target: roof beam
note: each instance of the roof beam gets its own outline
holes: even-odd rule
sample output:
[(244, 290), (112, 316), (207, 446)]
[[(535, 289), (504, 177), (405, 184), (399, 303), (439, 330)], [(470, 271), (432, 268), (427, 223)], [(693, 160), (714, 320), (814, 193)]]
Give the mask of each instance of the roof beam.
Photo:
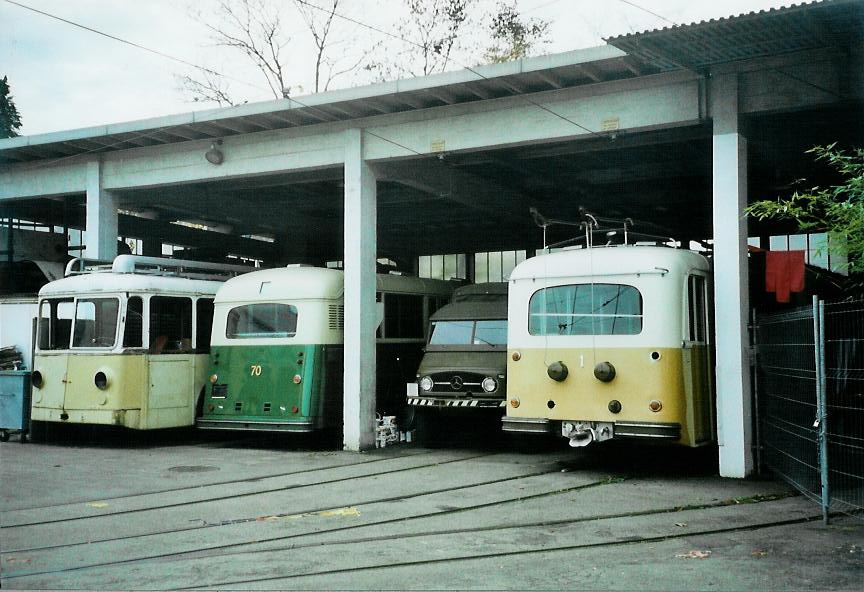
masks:
[(523, 202), (526, 196), (511, 187), (500, 185), (494, 181), (460, 169), (454, 164), (445, 164), (435, 159), (397, 162), (382, 168), (379, 180), (397, 183), (419, 190), (445, 200), (461, 204), (473, 209), (487, 212), (491, 211), (500, 214)]
[(537, 77), (551, 86), (555, 89), (559, 89), (564, 88), (565, 85), (559, 77), (555, 75), (548, 71), (544, 72), (541, 71), (536, 73)]
[(448, 92), (441, 88), (426, 88), (421, 91), (444, 103), (448, 105), (451, 105), (457, 102), (453, 94)]
[(594, 65), (587, 63), (576, 64), (575, 66), (577, 70), (585, 76), (589, 78), (594, 82), (602, 82), (603, 79), (601, 74), (598, 69)]
[(464, 88), (477, 97), (481, 99), (486, 100), (494, 98), (494, 94), (489, 89), (484, 87), (480, 81), (475, 83), (464, 83)]
[(401, 93), (393, 97), (407, 104), (414, 109), (425, 109), (429, 107), (421, 98), (417, 97), (412, 94), (408, 93)]

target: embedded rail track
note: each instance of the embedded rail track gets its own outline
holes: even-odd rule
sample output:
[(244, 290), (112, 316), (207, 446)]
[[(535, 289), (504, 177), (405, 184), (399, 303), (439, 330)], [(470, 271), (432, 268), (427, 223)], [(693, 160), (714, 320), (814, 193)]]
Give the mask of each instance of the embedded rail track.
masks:
[[(446, 450), (406, 450), (404, 455), (345, 462), (330, 465), (96, 499), (3, 512), (2, 583), (16, 588), (179, 589), (193, 588), (376, 587), (357, 582), (374, 581), (418, 570), (439, 570), (444, 578), (453, 577), (450, 566), (510, 558), (512, 562), (606, 548), (622, 549), (637, 543), (659, 543), (690, 537), (775, 529), (818, 519), (817, 509), (776, 484), (732, 483), (707, 493), (682, 478), (660, 483), (635, 471), (636, 477), (597, 469), (571, 470), (561, 454), (521, 455), (511, 453)], [(692, 478), (716, 488), (712, 480), (698, 475)]]

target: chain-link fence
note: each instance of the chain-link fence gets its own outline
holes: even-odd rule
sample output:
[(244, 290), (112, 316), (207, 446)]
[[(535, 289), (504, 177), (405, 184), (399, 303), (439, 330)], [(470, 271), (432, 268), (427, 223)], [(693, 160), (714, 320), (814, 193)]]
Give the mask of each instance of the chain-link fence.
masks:
[(775, 313), (756, 315), (754, 326), (754, 342), (756, 349), (756, 390), (760, 463), (822, 505), (827, 520), (829, 510), (859, 514), (864, 507), (864, 302), (825, 303), (814, 301), (814, 305)]
[(824, 335), (826, 358), (826, 410), (827, 452), (829, 479), (829, 497), (832, 510), (840, 511), (861, 510), (864, 506), (864, 301), (824, 303)]

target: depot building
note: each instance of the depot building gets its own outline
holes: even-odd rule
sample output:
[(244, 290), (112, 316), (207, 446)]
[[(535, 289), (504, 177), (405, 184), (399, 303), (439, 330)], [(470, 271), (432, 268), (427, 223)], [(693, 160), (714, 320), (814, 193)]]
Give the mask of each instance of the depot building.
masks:
[[(132, 240), (139, 254), (242, 259), (268, 267), (300, 262), (345, 269), (344, 446), (355, 451), (373, 443), (375, 382), (376, 262), (385, 260), (426, 277), (501, 281), (516, 263), (574, 231), (560, 228), (545, 237), (530, 209), (548, 218), (579, 221), (586, 211), (608, 219), (633, 219), (633, 226), (691, 245), (707, 245), (713, 252), (717, 417), (721, 475), (742, 478), (753, 470), (753, 408), (749, 359), (748, 244), (769, 247), (795, 229), (758, 225), (743, 214), (748, 202), (790, 193), (791, 182), (803, 177), (817, 185), (824, 172), (805, 151), (818, 144), (860, 145), (864, 130), (864, 3), (852, 0), (828, 1), (609, 38), (603, 46), (511, 62), (300, 97), (69, 131), (0, 140), (0, 216), (80, 234), (87, 258), (110, 260), (118, 253), (118, 237)], [(813, 249), (813, 264), (833, 266)]]

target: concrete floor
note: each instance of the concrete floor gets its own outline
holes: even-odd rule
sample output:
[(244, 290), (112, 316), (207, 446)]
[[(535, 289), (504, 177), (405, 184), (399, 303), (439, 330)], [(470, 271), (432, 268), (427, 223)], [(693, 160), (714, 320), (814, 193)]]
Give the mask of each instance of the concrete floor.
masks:
[(45, 444), (0, 443), (2, 585), (3, 589), (167, 589), (190, 588), (249, 589), (569, 589), (592, 590), (801, 589), (860, 590), (864, 579), (864, 520), (838, 517), (826, 528), (816, 505), (790, 492), (788, 485), (768, 480), (726, 480), (715, 476), (714, 452), (603, 444), (574, 452), (559, 442), (513, 448), (480, 436), (431, 448), (402, 445), (363, 454), (313, 450), (294, 440), (183, 431), (148, 435), (132, 441), (125, 434), (85, 431), (58, 434)]

